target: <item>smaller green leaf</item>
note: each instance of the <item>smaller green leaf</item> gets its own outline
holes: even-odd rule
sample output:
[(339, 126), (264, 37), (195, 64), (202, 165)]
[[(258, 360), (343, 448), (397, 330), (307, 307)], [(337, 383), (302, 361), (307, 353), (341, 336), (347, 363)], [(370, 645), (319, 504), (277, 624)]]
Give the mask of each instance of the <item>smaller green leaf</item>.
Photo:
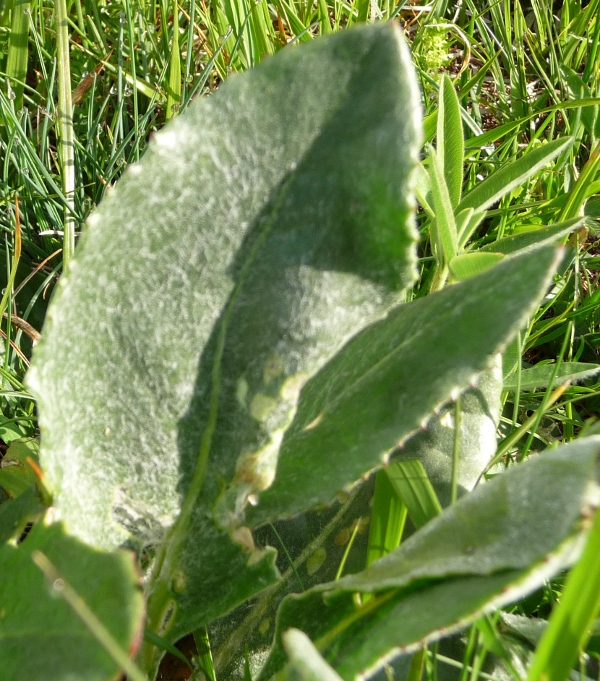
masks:
[(481, 273), (497, 264), (504, 257), (501, 253), (481, 252), (473, 252), (471, 253), (466, 253), (455, 256), (449, 263), (450, 271), (453, 277), (458, 281), (464, 280)]
[(407, 506), (409, 516), (417, 529), (424, 525), (443, 510), (423, 464), (418, 459), (408, 459), (410, 460), (394, 461), (384, 470), (397, 494)]
[(282, 634), (284, 648), (290, 660), (283, 674), (278, 676), (282, 681), (342, 681), (341, 677), (330, 667), (306, 634), (299, 630), (291, 628)]
[(485, 180), (479, 184), (465, 196), (457, 207), (456, 212), (472, 207), (476, 212), (481, 212), (490, 207), (504, 196), (522, 184), (567, 148), (573, 143), (573, 138), (559, 138), (543, 145), (531, 151), (515, 161), (507, 164), (494, 172)]
[[(598, 483), (597, 463), (600, 452), (600, 437), (589, 437), (569, 444), (512, 468), (476, 489), (440, 514), (391, 553), (362, 572), (284, 599), (278, 617), (276, 643), (259, 679), (264, 681), (284, 664), (278, 636), (289, 627), (297, 627), (309, 634), (329, 663), (344, 679), (354, 679), (368, 671), (370, 675), (386, 661), (402, 653), (412, 652), (427, 642), (437, 640), (463, 628), (474, 619), (522, 597), (571, 564), (578, 556), (585, 533), (586, 509), (597, 499)], [(354, 596), (356, 592), (371, 594), (361, 601)]]
[(464, 143), (464, 137), (460, 112), (460, 103), (451, 80), (445, 73), (440, 84), (439, 107), (437, 126), (437, 151), (448, 189), (451, 204), (454, 209), (460, 203), (463, 177)]
[(582, 218), (577, 217), (563, 222), (545, 226), (536, 226), (526, 231), (521, 231), (517, 233), (482, 246), (478, 251), (483, 252), (501, 253), (507, 255), (512, 254), (527, 248), (555, 242), (565, 237), (572, 231), (578, 228), (583, 222)]
[(444, 176), (443, 167), (433, 147), (429, 150), (430, 156), (429, 172), (431, 187), (432, 208), (435, 216), (432, 225), (433, 238), (436, 249), (436, 257), (440, 266), (447, 265), (456, 254), (458, 249), (458, 238), (453, 209), (448, 188)]
[(398, 445), (426, 425), (434, 409), (443, 405), (452, 395), (466, 389), (490, 365), (491, 357), (509, 342), (546, 289), (552, 275), (557, 254), (553, 246), (508, 258), (486, 272), (436, 293), (396, 307), (386, 318), (356, 335), (303, 389), (296, 419), (285, 435), (273, 485), (260, 494), (258, 506), (246, 508), (250, 527), (318, 504), (330, 502), (336, 493), (382, 463)]
[(516, 371), (507, 376), (504, 381), (504, 389), (511, 391), (516, 390), (519, 384), (521, 390), (532, 390), (538, 388), (554, 387), (568, 380), (575, 381), (581, 381), (596, 375), (600, 372), (600, 365), (588, 363), (566, 362), (561, 364), (552, 384), (552, 386), (549, 385), (557, 366), (553, 363), (549, 364), (537, 365), (533, 367), (521, 370), (521, 375), (520, 382), (518, 384)]
[(13, 537), (18, 530), (24, 526), (25, 522), (43, 510), (44, 508), (39, 499), (36, 491), (32, 486), (14, 499), (6, 501), (0, 505), (0, 542), (4, 542)]
[[(144, 615), (143, 599), (132, 554), (121, 551), (109, 553), (93, 549), (79, 540), (68, 536), (62, 524), (47, 525), (39, 521), (19, 546), (8, 544), (0, 547), (0, 562), (4, 574), (12, 577), (0, 579), (0, 602), (3, 606), (0, 621), (0, 666), (3, 678), (33, 681), (71, 681), (112, 681), (119, 674), (120, 668), (64, 599), (59, 597), (68, 584), (94, 614), (121, 649), (131, 656), (135, 653), (141, 640)], [(41, 555), (61, 575), (49, 586), (43, 573), (33, 559)]]
[(34, 465), (38, 463), (39, 444), (37, 440), (31, 439), (23, 439), (13, 441), (0, 463), (0, 484), (12, 498), (16, 497), (28, 490), (37, 486), (38, 479), (34, 470), (28, 459), (32, 461)]

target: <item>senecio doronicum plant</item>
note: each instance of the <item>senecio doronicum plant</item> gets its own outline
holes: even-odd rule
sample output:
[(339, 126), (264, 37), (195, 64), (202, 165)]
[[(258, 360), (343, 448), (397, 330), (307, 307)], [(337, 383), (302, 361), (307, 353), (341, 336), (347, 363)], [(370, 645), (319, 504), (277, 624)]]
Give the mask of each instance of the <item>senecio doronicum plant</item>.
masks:
[[(484, 621), (581, 558), (570, 577), (598, 584), (598, 436), (581, 439), (511, 468), (471, 491), (493, 454), (502, 383), (499, 355), (534, 311), (550, 286), (562, 251), (555, 244), (579, 224), (577, 218), (496, 245), (490, 256), (468, 252), (468, 240), (488, 207), (569, 145), (569, 138), (545, 144), (461, 196), (462, 132), (458, 103), (448, 80), (442, 82), (436, 149), (419, 165), (421, 137), (419, 95), (407, 47), (398, 26), (383, 24), (354, 29), (281, 52), (248, 73), (229, 79), (215, 95), (197, 102), (158, 133), (140, 164), (134, 164), (89, 219), (83, 238), (51, 304), (43, 337), (36, 350), (27, 383), (38, 398), (41, 432), (40, 463), (52, 505), (40, 512), (40, 496), (30, 491), (3, 505), (0, 596), (0, 668), (4, 679), (108, 681), (123, 674), (133, 681), (156, 678), (164, 651), (192, 632), (200, 652), (190, 663), (194, 678), (366, 680), (385, 667), (419, 678), (425, 645)], [(348, 519), (364, 487), (356, 483), (393, 460), (376, 479), (367, 563), (350, 574), (323, 579), (311, 560)], [(528, 667), (531, 679), (558, 678), (549, 662), (558, 631), (567, 676), (596, 611), (597, 592), (580, 608), (575, 622), (559, 607)], [(263, 540), (262, 527), (319, 506), (329, 507), (326, 526), (311, 529), (289, 568)], [(408, 301), (416, 276), (415, 182), (429, 222), (437, 269), (428, 295)], [(418, 530), (397, 548), (389, 535), (399, 493)], [(424, 471), (430, 507), (410, 503), (411, 470)], [(517, 635), (530, 620), (507, 614), (504, 625)], [(508, 655), (497, 660), (514, 671)], [(26, 522), (35, 524), (20, 542)]]

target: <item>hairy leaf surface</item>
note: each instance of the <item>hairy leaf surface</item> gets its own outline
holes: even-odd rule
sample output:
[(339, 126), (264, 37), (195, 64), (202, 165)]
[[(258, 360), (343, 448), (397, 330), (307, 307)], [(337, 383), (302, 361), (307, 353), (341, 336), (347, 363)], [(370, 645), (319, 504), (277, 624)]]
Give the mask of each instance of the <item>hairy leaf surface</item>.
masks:
[[(414, 650), (427, 641), (436, 640), (464, 627), (478, 615), (513, 601), (534, 590), (575, 560), (583, 543), (590, 506), (597, 502), (600, 437), (594, 436), (567, 445), (508, 470), (463, 498), (432, 520), (395, 550), (360, 573), (314, 588), (302, 595), (286, 597), (278, 617), (278, 638), (289, 626), (301, 629), (311, 637), (324, 657), (344, 679), (364, 678), (361, 674), (368, 669), (373, 670), (394, 655)], [(285, 656), (278, 642), (259, 679), (267, 679), (285, 662)], [(353, 595), (358, 592), (374, 594), (361, 604)]]
[(281, 440), (294, 416), (300, 389), (352, 336), (400, 302), (416, 274), (410, 179), (419, 148), (419, 100), (407, 50), (400, 31), (390, 24), (349, 31), (301, 48), (289, 47), (248, 73), (232, 78), (212, 97), (198, 101), (157, 135), (141, 164), (132, 166), (90, 219), (86, 235), (52, 305), (29, 380), (39, 398), (43, 463), (59, 509), (71, 532), (102, 548), (128, 544), (140, 549), (169, 544), (161, 574), (179, 603), (173, 637), (216, 617), (276, 579), (272, 552), (255, 552), (249, 532), (240, 527), (240, 511), (249, 495), (270, 485)]
[(546, 245), (531, 253), (525, 253), (505, 259), (492, 269), (445, 290), (396, 308), (383, 321), (373, 324), (349, 343), (304, 389), (296, 418), (283, 443), (276, 478), (272, 487), (261, 494), (258, 506), (249, 510), (250, 522), (255, 523), (287, 515), (318, 503), (329, 502), (342, 487), (351, 484), (367, 471), (382, 464), (392, 451), (420, 427), (425, 428), (433, 411), (475, 382), (478, 375), (493, 363), (493, 355), (502, 349), (538, 303), (545, 290), (556, 261), (556, 250)]

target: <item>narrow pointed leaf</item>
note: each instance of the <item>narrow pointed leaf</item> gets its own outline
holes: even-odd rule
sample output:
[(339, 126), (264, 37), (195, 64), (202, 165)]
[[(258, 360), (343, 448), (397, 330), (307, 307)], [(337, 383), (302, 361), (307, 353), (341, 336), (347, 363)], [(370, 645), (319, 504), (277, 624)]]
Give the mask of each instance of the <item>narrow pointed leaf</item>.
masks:
[(505, 378), (504, 385), (504, 390), (515, 390), (519, 384), (521, 390), (531, 390), (539, 388), (552, 388), (568, 380), (575, 382), (581, 381), (594, 376), (600, 372), (600, 365), (588, 363), (570, 362), (566, 362), (561, 364), (556, 374), (552, 386), (550, 383), (556, 368), (554, 364), (544, 364), (521, 370), (520, 375), (520, 380), (518, 383), (516, 371)]
[(29, 24), (31, 13), (30, 3), (25, 0), (15, 0), (12, 6), (10, 33), (8, 41), (8, 53), (6, 59), (6, 74), (14, 95), (14, 110), (18, 112), (23, 108), (23, 98), (28, 65), (28, 44)]
[(494, 172), (486, 179), (465, 195), (457, 208), (457, 212), (471, 207), (477, 212), (481, 212), (490, 207), (504, 196), (520, 185), (546, 165), (553, 159), (572, 144), (572, 138), (559, 138), (531, 151), (516, 161), (507, 164)]
[(371, 564), (397, 547), (401, 539), (407, 516), (407, 506), (398, 495), (391, 483), (390, 479), (385, 470), (377, 471), (375, 482), (375, 488), (369, 526), (369, 537), (367, 555), (367, 565)]
[(431, 191), (432, 208), (434, 213), (432, 225), (433, 239), (435, 243), (437, 260), (442, 265), (447, 264), (456, 255), (458, 248), (458, 238), (454, 214), (447, 185), (444, 176), (443, 167), (434, 149), (430, 147), (430, 159), (429, 172)]
[(451, 274), (458, 282), (481, 273), (498, 263), (504, 257), (501, 253), (483, 252), (478, 251), (470, 253), (463, 253), (452, 258), (449, 264)]
[(173, 12), (174, 22), (170, 47), (169, 65), (168, 72), (168, 79), (165, 84), (167, 92), (166, 115), (166, 119), (170, 120), (176, 113), (181, 104), (181, 82), (182, 78), (180, 58), (179, 37), (179, 23), (178, 18), (179, 8), (177, 2), (174, 1), (171, 8)]
[(479, 212), (475, 212), (473, 208), (466, 208), (457, 213), (456, 221), (457, 223), (458, 238), (459, 250), (463, 250), (483, 220), (486, 214), (485, 211)]
[[(285, 599), (278, 615), (276, 644), (259, 681), (269, 678), (285, 661), (279, 638), (282, 631), (291, 626), (299, 628), (309, 635), (330, 665), (346, 680), (363, 678), (396, 655), (413, 651), (428, 641), (433, 641), (463, 628), (477, 617), (533, 591), (574, 561), (580, 553), (586, 529), (582, 519), (598, 493), (597, 465), (600, 455), (600, 437), (593, 436), (543, 454), (494, 478), (444, 511), (391, 553), (362, 572)], [(354, 592), (372, 593), (372, 597), (359, 606)]]
[(526, 248), (533, 247), (549, 243), (555, 243), (566, 236), (581, 225), (583, 221), (581, 218), (574, 218), (563, 222), (546, 226), (541, 226), (506, 237), (482, 246), (478, 251), (483, 253), (492, 252), (507, 255), (515, 253)]
[(257, 508), (248, 508), (249, 522), (257, 523), (292, 513), (318, 503), (330, 502), (337, 492), (383, 462), (397, 445), (426, 423), (434, 409), (469, 386), (490, 363), (490, 357), (501, 350), (524, 322), (544, 293), (555, 266), (557, 252), (551, 246), (507, 259), (483, 274), (429, 296), (398, 307), (386, 319), (371, 326), (354, 339), (304, 388), (297, 416), (283, 443), (275, 481), (272, 487), (261, 494)]
[(395, 461), (384, 469), (385, 472), (398, 496), (403, 500), (407, 507), (408, 514), (417, 530), (441, 512), (442, 508), (424, 467), (419, 459), (410, 459), (405, 461)]
[(433, 208), (431, 206), (431, 183), (428, 171), (421, 162), (416, 167), (414, 177), (414, 188), (415, 194), (420, 204), (430, 218), (434, 218)]
[[(19, 546), (8, 544), (0, 547), (0, 562), (4, 576), (0, 583), (0, 601), (3, 607), (0, 622), (0, 666), (4, 678), (32, 681), (71, 681), (112, 681), (119, 673), (119, 668), (65, 601), (58, 596), (31, 558), (34, 551), (41, 552), (95, 614), (124, 651), (133, 656), (141, 641), (144, 613), (142, 594), (132, 554), (124, 552), (107, 553), (93, 549), (66, 534), (61, 524), (48, 526), (38, 523)], [(6, 579), (7, 575), (18, 576), (18, 580)]]
[(56, 505), (74, 533), (101, 548), (128, 544), (140, 550), (161, 550), (160, 575), (148, 585), (157, 626), (174, 598), (178, 606), (169, 636), (174, 639), (215, 618), (276, 580), (273, 551), (255, 550), (250, 532), (240, 526), (240, 511), (249, 494), (270, 484), (281, 438), (294, 416), (301, 387), (355, 334), (399, 303), (415, 276), (416, 255), (409, 181), (419, 150), (419, 96), (401, 31), (390, 24), (356, 29), (281, 52), (244, 75), (230, 79), (213, 97), (200, 99), (158, 133), (140, 165), (132, 166), (90, 219), (87, 232), (53, 302), (29, 379), (39, 399), (43, 465), (55, 494)]
[(459, 100), (449, 77), (445, 73), (442, 79), (439, 98), (440, 102), (437, 125), (437, 149), (447, 186), (452, 208), (456, 208), (460, 202), (463, 178), (464, 140)]

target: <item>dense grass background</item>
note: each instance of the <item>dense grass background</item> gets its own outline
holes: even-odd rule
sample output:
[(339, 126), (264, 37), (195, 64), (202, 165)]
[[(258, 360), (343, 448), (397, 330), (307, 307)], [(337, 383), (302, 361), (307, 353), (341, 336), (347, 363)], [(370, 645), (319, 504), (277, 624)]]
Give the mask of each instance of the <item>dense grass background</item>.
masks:
[[(595, 231), (600, 212), (600, 62), (598, 57), (600, 0), (568, 0), (555, 6), (546, 0), (435, 1), (430, 4), (373, 0), (222, 0), (66, 2), (4, 0), (0, 5), (0, 225), (3, 234), (0, 279), (6, 292), (0, 310), (6, 318), (2, 327), (0, 438), (36, 434), (35, 405), (22, 384), (31, 350), (57, 279), (87, 216), (129, 164), (140, 159), (153, 132), (188, 106), (193, 97), (206, 96), (233, 73), (248, 69), (282, 48), (365, 21), (394, 20), (401, 23), (410, 42), (423, 93), (426, 139), (433, 142), (440, 74), (448, 72), (459, 94), (466, 140), (466, 161), (463, 192), (467, 192), (494, 169), (551, 139), (571, 135), (576, 142), (534, 178), (500, 201), (475, 235), (473, 249), (511, 234), (585, 214), (589, 221), (570, 239), (567, 258), (551, 295), (510, 350), (508, 363), (597, 361), (600, 348), (600, 257)], [(506, 393), (499, 456), (506, 463), (524, 458), (530, 450), (568, 441), (582, 433), (598, 432), (600, 381), (588, 380), (584, 384), (544, 390), (514, 390)], [(521, 613), (546, 616), (563, 589), (560, 579), (518, 606)], [(433, 263), (424, 215), (418, 213), (423, 235), (421, 250), (422, 282), (415, 295), (428, 292)], [(482, 627), (473, 629), (467, 660), (475, 670), (489, 633)]]

